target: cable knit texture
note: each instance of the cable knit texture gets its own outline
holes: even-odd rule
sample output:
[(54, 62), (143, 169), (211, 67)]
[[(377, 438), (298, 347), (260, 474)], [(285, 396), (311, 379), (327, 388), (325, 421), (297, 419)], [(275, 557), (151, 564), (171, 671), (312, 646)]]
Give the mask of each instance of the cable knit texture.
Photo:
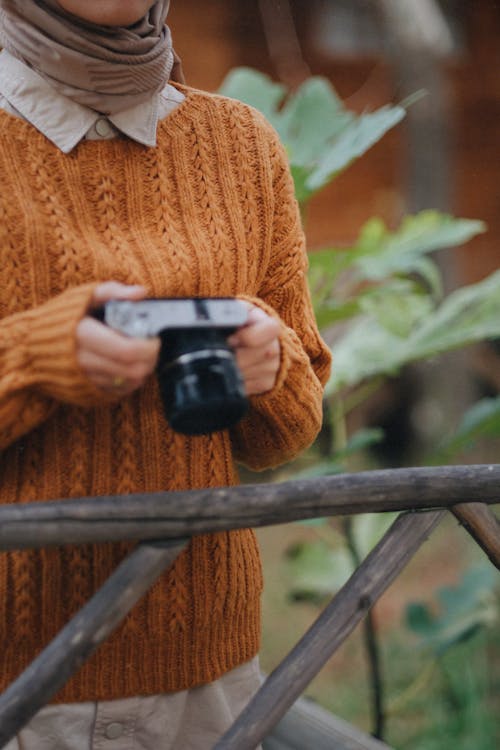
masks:
[[(237, 483), (235, 460), (259, 470), (289, 460), (312, 442), (321, 424), (322, 386), (329, 374), (329, 353), (317, 333), (305, 279), (306, 253), (286, 157), (274, 131), (257, 111), (231, 100), (183, 88), (186, 98), (180, 107), (159, 125), (157, 148), (147, 148), (129, 140), (84, 141), (69, 155), (64, 155), (26, 122), (0, 112), (0, 447), (0, 496), (3, 503), (230, 485)], [(236, 296), (250, 300), (281, 320), (281, 366), (274, 390), (251, 399), (251, 410), (235, 429), (193, 439), (173, 433), (163, 419), (155, 378), (126, 400), (113, 400), (91, 384), (79, 370), (75, 350), (75, 327), (88, 307), (95, 283), (111, 279), (145, 285), (151, 297)], [(257, 544), (251, 530), (196, 537), (109, 639), (56, 696), (59, 702), (108, 699), (178, 690), (210, 681), (254, 656), (259, 649), (261, 573)], [(1, 690), (5, 688), (115, 569), (131, 544), (76, 545), (0, 555)]]

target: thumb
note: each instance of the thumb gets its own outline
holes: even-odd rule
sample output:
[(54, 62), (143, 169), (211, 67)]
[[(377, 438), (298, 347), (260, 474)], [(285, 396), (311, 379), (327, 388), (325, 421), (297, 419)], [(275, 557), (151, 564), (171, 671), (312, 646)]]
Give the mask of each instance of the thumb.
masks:
[(144, 298), (147, 292), (146, 288), (140, 285), (128, 285), (115, 281), (109, 281), (98, 285), (94, 290), (91, 304), (96, 305), (100, 305), (112, 299), (139, 300)]

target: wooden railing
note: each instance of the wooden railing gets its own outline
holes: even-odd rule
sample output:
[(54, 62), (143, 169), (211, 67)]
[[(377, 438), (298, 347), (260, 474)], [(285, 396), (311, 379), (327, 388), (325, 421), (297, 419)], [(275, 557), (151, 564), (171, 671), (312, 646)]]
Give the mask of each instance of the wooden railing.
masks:
[(0, 747), (4, 746), (59, 689), (109, 635), (152, 584), (175, 559), (192, 535), (231, 529), (264, 526), (319, 517), (390, 511), (401, 511), (391, 527), (283, 662), (275, 669), (229, 731), (216, 745), (214, 750), (251, 750), (264, 739), (416, 552), (448, 510), (455, 514), (496, 566), (500, 567), (500, 524), (488, 505), (500, 503), (500, 464), (376, 471), (270, 484), (190, 491), (75, 499), (0, 507), (0, 550), (34, 548), (59, 544), (131, 540), (140, 542), (132, 553), (122, 562), (104, 585), (0, 697)]

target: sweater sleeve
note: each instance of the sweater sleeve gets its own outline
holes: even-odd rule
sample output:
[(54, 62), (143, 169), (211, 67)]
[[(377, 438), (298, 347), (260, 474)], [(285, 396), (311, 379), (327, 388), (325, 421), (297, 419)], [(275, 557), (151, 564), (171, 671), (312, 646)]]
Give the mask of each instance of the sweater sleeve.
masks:
[(80, 369), (77, 362), (75, 331), (78, 323), (88, 308), (95, 284), (87, 284), (66, 291), (38, 307), (3, 318), (0, 322), (0, 449), (5, 448), (19, 437), (33, 429), (50, 416), (57, 407), (59, 401), (81, 406), (90, 406), (107, 399), (103, 392), (93, 386)]
[(307, 280), (307, 256), (300, 216), (286, 154), (275, 132), (266, 124), (273, 178), (273, 190), (274, 202), (271, 255), (268, 268), (257, 297), (245, 298), (279, 320), (281, 327), (281, 360), (276, 383), (271, 391), (250, 398), (250, 408), (246, 416), (231, 432), (235, 459), (254, 470), (263, 470), (291, 460), (312, 443), (321, 428), (323, 388), (329, 376), (331, 359), (330, 351), (320, 337), (315, 320)]

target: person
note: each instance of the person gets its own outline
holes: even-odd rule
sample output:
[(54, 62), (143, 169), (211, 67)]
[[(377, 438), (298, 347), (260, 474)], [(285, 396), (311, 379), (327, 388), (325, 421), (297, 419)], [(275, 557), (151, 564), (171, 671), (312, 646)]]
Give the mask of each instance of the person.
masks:
[[(317, 330), (307, 286), (304, 240), (286, 156), (274, 130), (256, 110), (236, 101), (183, 85), (166, 21), (169, 0), (0, 0), (0, 256), (0, 495), (2, 503), (228, 486), (238, 483), (237, 463), (258, 471), (288, 461), (312, 443), (321, 425), (323, 387), (329, 375), (330, 355)], [(257, 544), (251, 529), (197, 536), (112, 635), (6, 748), (12, 750), (79, 750), (94, 748), (157, 750), (212, 747), (257, 688), (262, 578)], [(127, 337), (98, 322), (92, 309), (111, 299), (127, 299), (218, 296), (241, 298), (249, 306), (248, 322), (230, 337), (251, 405), (237, 426), (195, 438), (173, 432), (163, 415), (155, 371), (160, 341)], [(104, 582), (133, 545), (126, 543), (76, 545), (3, 553), (0, 559), (1, 690), (5, 689)]]

